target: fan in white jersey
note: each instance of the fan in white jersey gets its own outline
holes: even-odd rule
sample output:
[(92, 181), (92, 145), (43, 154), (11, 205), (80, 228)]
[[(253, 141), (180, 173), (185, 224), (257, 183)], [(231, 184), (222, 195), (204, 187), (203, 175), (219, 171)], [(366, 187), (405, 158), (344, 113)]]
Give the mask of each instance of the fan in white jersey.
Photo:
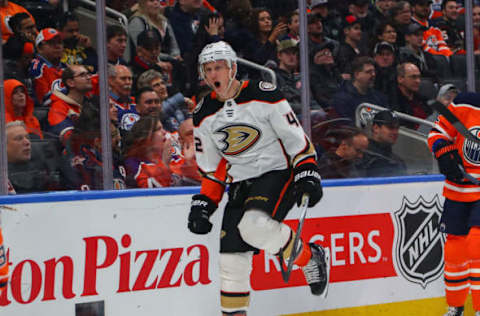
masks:
[[(197, 164), (203, 176), (200, 194), (194, 195), (188, 220), (188, 228), (195, 234), (205, 234), (211, 231), (212, 225), (209, 218), (216, 209), (223, 195), (226, 183), (230, 184), (229, 199), (224, 212), (220, 250), (221, 302), (223, 315), (245, 315), (249, 304), (250, 278), (252, 255), (263, 249), (266, 253), (289, 258), (292, 251), (295, 232), (282, 222), (295, 202), (299, 204), (304, 194), (310, 195), (309, 208), (318, 203), (322, 196), (321, 180), (316, 163), (316, 156), (312, 144), (305, 134), (288, 102), (272, 84), (266, 82), (238, 81), (235, 76), (237, 71), (236, 54), (226, 42), (217, 42), (205, 46), (199, 56), (199, 72), (213, 91), (200, 101), (193, 115)], [(325, 295), (328, 286), (329, 252), (317, 244), (303, 242), (294, 263), (301, 266), (312, 293), (316, 295)]]

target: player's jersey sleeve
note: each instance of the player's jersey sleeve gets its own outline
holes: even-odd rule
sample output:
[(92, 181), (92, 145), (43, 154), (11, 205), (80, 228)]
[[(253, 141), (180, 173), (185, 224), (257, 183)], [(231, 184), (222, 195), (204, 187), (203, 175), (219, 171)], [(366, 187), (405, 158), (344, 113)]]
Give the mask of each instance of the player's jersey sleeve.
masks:
[(291, 166), (295, 167), (301, 163), (307, 161), (315, 162), (316, 158), (316, 152), (311, 142), (308, 138), (303, 129), (295, 114), (287, 101), (284, 99), (272, 105), (269, 115), (269, 120), (273, 129), (274, 129), (283, 146), (286, 153), (290, 158)]
[[(438, 149), (437, 148), (441, 143), (448, 142), (454, 143), (458, 132), (452, 124), (441, 114), (436, 120), (435, 125), (429, 133), (428, 138), (428, 144), (431, 151), (434, 152)], [(455, 112), (455, 109), (451, 103), (448, 108), (450, 111)]]
[(196, 161), (200, 172), (203, 176), (200, 193), (205, 195), (208, 197), (218, 205), (223, 195), (227, 176), (227, 162), (220, 154), (210, 135), (211, 133), (208, 128), (208, 122), (205, 121), (211, 116), (216, 114), (214, 110), (212, 114), (212, 109), (202, 105), (204, 101), (203, 99), (198, 105), (193, 117), (194, 123), (194, 130), (195, 152)]

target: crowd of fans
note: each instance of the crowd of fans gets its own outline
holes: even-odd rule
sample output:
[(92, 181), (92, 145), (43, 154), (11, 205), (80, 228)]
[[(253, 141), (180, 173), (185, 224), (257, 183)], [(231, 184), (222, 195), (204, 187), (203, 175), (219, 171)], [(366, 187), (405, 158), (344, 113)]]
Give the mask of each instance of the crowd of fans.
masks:
[[(230, 43), (239, 56), (275, 70), (278, 86), (297, 114), (301, 114), (301, 79), (299, 65), (299, 14), (296, 0), (190, 0), (164, 1), (156, 0), (120, 1), (110, 0), (107, 5), (129, 16), (129, 25), (108, 24), (106, 37), (110, 117), (115, 188), (148, 188), (199, 184), (200, 178), (195, 161), (192, 114), (197, 100), (209, 93), (209, 89), (199, 77), (197, 63), (198, 52), (208, 43), (223, 40)], [(465, 22), (463, 2), (453, 0), (423, 0), (405, 1), (383, 0), (308, 0), (307, 27), (312, 123), (332, 121), (338, 122), (323, 131), (313, 130), (322, 177), (329, 178), (406, 175), (408, 169), (403, 160), (392, 152), (400, 126), (417, 130), (418, 124), (398, 119), (391, 110), (430, 120), (436, 116), (427, 102), (432, 97), (447, 105), (464, 82), (466, 71), (464, 32)], [(9, 177), (12, 192), (22, 193), (69, 189), (78, 190), (102, 189), (102, 175), (98, 63), (96, 51), (91, 39), (83, 33), (79, 17), (74, 12), (74, 0), (69, 12), (63, 12), (60, 0), (38, 0), (61, 13), (47, 19), (38, 12), (28, 12), (23, 2), (0, 0), (0, 16), (3, 44), (4, 86)], [(363, 131), (354, 127), (356, 108), (364, 101), (388, 108), (374, 116), (369, 130)], [(473, 14), (475, 55), (480, 55), (480, 5), (474, 5)], [(239, 65), (238, 76), (244, 80), (269, 80), (259, 71)]]

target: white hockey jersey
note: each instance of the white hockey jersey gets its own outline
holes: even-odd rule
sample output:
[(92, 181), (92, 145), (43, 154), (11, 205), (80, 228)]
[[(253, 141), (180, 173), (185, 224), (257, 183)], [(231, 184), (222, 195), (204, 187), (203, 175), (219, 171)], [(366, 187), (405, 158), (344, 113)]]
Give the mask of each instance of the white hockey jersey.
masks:
[(295, 166), (306, 159), (316, 159), (315, 150), (296, 117), (288, 102), (274, 86), (268, 82), (244, 81), (239, 92), (234, 98), (222, 102), (217, 99), (214, 92), (203, 98), (193, 113), (195, 145), (197, 163), (203, 175), (208, 178), (213, 176), (222, 160), (226, 160), (227, 179), (211, 179), (229, 182), (237, 182), (257, 177), (270, 171), (287, 169), (291, 166)]

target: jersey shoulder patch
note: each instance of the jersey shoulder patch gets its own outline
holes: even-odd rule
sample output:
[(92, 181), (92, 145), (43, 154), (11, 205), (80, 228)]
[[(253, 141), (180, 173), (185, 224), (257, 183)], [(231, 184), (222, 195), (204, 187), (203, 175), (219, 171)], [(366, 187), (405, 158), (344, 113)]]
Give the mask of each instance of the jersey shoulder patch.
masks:
[(274, 91), (276, 88), (277, 87), (273, 84), (269, 82), (263, 81), (259, 81), (258, 86), (262, 91)]
[(198, 127), (205, 118), (214, 114), (221, 108), (223, 107), (223, 103), (215, 99), (212, 99), (209, 94), (200, 100), (200, 101), (192, 113), (193, 115), (193, 121), (194, 127)]
[(277, 87), (271, 83), (263, 81), (250, 81), (247, 87), (244, 88), (240, 94), (236, 99), (237, 104), (247, 103), (253, 100), (262, 103), (276, 103), (280, 101), (286, 99)]

